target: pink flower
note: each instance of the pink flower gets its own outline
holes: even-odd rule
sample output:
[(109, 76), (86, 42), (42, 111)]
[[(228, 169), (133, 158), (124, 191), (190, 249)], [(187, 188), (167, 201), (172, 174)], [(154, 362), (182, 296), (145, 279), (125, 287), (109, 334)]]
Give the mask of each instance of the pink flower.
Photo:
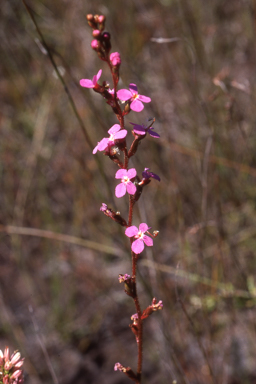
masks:
[(134, 168), (128, 170), (124, 169), (119, 169), (116, 173), (115, 178), (117, 179), (121, 179), (121, 183), (116, 186), (115, 191), (115, 196), (119, 198), (123, 196), (128, 192), (129, 194), (134, 195), (136, 191), (136, 186), (129, 180), (135, 177), (137, 173), (135, 168)]
[(119, 124), (114, 124), (108, 131), (108, 132), (110, 135), (110, 137), (108, 138), (104, 138), (99, 142), (98, 143), (96, 147), (94, 148), (93, 153), (94, 155), (99, 149), (99, 151), (103, 151), (108, 147), (114, 145), (115, 145), (115, 140), (119, 140), (125, 138), (127, 134), (127, 131), (123, 129), (121, 130), (120, 131), (121, 127)]
[(146, 223), (142, 223), (139, 225), (139, 229), (135, 226), (128, 227), (125, 232), (125, 235), (129, 237), (133, 237), (137, 240), (133, 241), (131, 249), (136, 254), (140, 254), (144, 249), (144, 243), (148, 246), (153, 246), (153, 240), (149, 236), (145, 235), (145, 231), (146, 232), (150, 229)]
[(102, 73), (102, 70), (100, 69), (97, 74), (97, 75), (94, 76), (92, 80), (86, 79), (84, 79), (80, 80), (80, 85), (83, 87), (90, 88), (94, 88), (96, 85)]
[(130, 107), (133, 111), (138, 112), (142, 111), (144, 109), (144, 105), (141, 102), (148, 103), (151, 101), (151, 98), (138, 94), (137, 86), (135, 84), (131, 83), (129, 86), (129, 90), (123, 89), (122, 89), (117, 92), (117, 96), (119, 100), (126, 101), (131, 100), (131, 102)]
[(152, 130), (154, 130), (154, 128), (152, 127), (148, 128), (144, 125), (143, 124), (141, 125), (133, 123), (129, 123), (134, 126), (133, 131), (138, 135), (146, 135), (147, 131), (149, 134), (149, 135), (155, 138), (160, 138), (160, 135)]

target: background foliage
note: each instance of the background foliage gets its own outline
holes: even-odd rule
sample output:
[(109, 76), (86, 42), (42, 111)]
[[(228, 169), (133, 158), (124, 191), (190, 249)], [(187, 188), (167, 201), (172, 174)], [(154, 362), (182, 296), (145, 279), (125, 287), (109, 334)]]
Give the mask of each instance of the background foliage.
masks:
[[(256, 383), (255, 265), (256, 135), (255, 83), (256, 79), (255, 22), (256, 8), (254, 0), (134, 0), (102, 1), (35, 0), (29, 3), (39, 26), (71, 94), (90, 140), (95, 144), (116, 121), (108, 106), (100, 96), (78, 86), (80, 78), (91, 78), (102, 67), (102, 79), (111, 80), (107, 68), (90, 48), (91, 31), (86, 22), (86, 13), (106, 14), (107, 18), (106, 28), (112, 35), (113, 51), (119, 51), (122, 58), (121, 75), (123, 88), (134, 82), (142, 94), (153, 98), (140, 115), (133, 112), (126, 119), (126, 129), (130, 121), (144, 124), (149, 117), (156, 117), (155, 129), (161, 136), (160, 140), (144, 139), (133, 165), (141, 172), (146, 166), (161, 176), (161, 183), (152, 182), (139, 202), (134, 223), (145, 222), (160, 232), (152, 250), (147, 248), (140, 260), (140, 294), (145, 308), (154, 296), (164, 301), (164, 311), (153, 316), (145, 323), (144, 362), (144, 383), (222, 383), (235, 384)], [(117, 274), (130, 272), (129, 243), (118, 226), (99, 211), (102, 201), (126, 214), (128, 208), (124, 200), (111, 197), (109, 193), (116, 185), (114, 178), (115, 166), (101, 154), (97, 154), (108, 182), (101, 175), (91, 148), (86, 141), (62, 85), (58, 79), (32, 22), (21, 0), (1, 1), (0, 24), (1, 57), (0, 64), (1, 135), (0, 146), (0, 345), (19, 349), (26, 358), (27, 383), (85, 383), (120, 384), (130, 382), (125, 376), (112, 371), (115, 362), (133, 366), (136, 362), (136, 344), (128, 326), (130, 317), (134, 312), (133, 303), (123, 292)], [(166, 42), (158, 38), (172, 39)]]

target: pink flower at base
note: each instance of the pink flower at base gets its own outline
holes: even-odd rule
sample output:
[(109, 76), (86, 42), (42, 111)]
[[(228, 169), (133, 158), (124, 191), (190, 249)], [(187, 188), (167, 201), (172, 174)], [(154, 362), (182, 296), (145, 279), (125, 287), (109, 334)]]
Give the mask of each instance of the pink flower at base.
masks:
[(136, 169), (132, 168), (128, 170), (124, 169), (119, 169), (116, 173), (115, 178), (117, 179), (121, 179), (121, 183), (116, 186), (115, 190), (115, 194), (117, 198), (123, 197), (126, 193), (127, 192), (132, 195), (134, 195), (136, 191), (136, 187), (130, 179), (134, 178), (137, 174)]
[(115, 145), (115, 140), (119, 140), (125, 138), (127, 134), (127, 132), (125, 129), (121, 129), (121, 126), (118, 124), (114, 124), (108, 131), (108, 132), (110, 136), (109, 138), (104, 138), (99, 142), (98, 143), (96, 147), (94, 148), (93, 153), (94, 155), (99, 149), (99, 151), (103, 151), (108, 147), (112, 145)]
[(17, 350), (12, 354), (10, 359), (10, 352), (8, 347), (6, 347), (3, 354), (2, 350), (0, 350), (0, 383), (7, 384), (23, 384), (24, 382), (23, 371), (21, 368), (24, 362), (24, 357), (22, 360), (20, 354)]
[(135, 226), (128, 227), (125, 232), (125, 235), (129, 237), (134, 237), (135, 241), (133, 241), (131, 248), (134, 253), (136, 254), (140, 254), (144, 249), (144, 243), (148, 246), (153, 246), (153, 240), (149, 236), (145, 235), (145, 231), (146, 232), (150, 229), (146, 223), (142, 223), (139, 225), (139, 229)]
[(83, 87), (90, 88), (94, 88), (96, 85), (102, 73), (102, 70), (100, 69), (97, 74), (97, 75), (94, 76), (92, 80), (88, 79), (84, 79), (80, 80), (80, 85)]
[(132, 100), (130, 106), (130, 107), (133, 111), (138, 112), (142, 111), (144, 108), (143, 102), (147, 103), (151, 102), (151, 98), (138, 94), (138, 92), (136, 84), (131, 83), (129, 86), (129, 90), (125, 89), (122, 89), (117, 92), (117, 96), (119, 100), (125, 101)]

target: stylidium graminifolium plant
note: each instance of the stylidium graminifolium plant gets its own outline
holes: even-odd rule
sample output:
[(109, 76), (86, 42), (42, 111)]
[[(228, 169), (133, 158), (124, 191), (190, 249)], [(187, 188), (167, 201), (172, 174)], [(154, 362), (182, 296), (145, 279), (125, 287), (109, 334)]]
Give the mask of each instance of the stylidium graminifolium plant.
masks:
[(123, 372), (135, 383), (140, 384), (142, 371), (143, 321), (154, 312), (163, 308), (163, 303), (153, 298), (151, 304), (142, 311), (137, 293), (136, 269), (138, 260), (146, 245), (152, 247), (154, 238), (158, 235), (158, 231), (150, 232), (150, 228), (147, 223), (140, 223), (138, 227), (132, 224), (134, 206), (141, 196), (143, 190), (153, 179), (160, 181), (159, 176), (152, 172), (146, 167), (140, 176), (135, 168), (129, 168), (129, 159), (137, 153), (140, 142), (149, 135), (156, 139), (160, 137), (154, 130), (152, 126), (156, 119), (150, 119), (148, 125), (133, 123), (130, 135), (133, 134), (133, 142), (128, 150), (126, 139), (128, 132), (124, 124), (124, 117), (132, 111), (139, 113), (144, 109), (144, 103), (151, 103), (150, 97), (139, 94), (136, 84), (131, 83), (128, 89), (117, 89), (119, 80), (119, 72), (121, 64), (121, 58), (118, 52), (110, 53), (111, 47), (111, 35), (105, 30), (105, 16), (88, 14), (87, 21), (92, 30), (93, 39), (91, 43), (92, 49), (97, 52), (99, 58), (107, 64), (112, 76), (113, 88), (104, 80), (100, 86), (99, 82), (102, 72), (101, 68), (92, 79), (80, 79), (80, 86), (87, 88), (91, 88), (105, 98), (107, 105), (108, 103), (119, 121), (108, 130), (109, 137), (102, 138), (93, 149), (93, 153), (102, 152), (119, 167), (115, 175), (118, 182), (115, 188), (115, 196), (120, 199), (127, 194), (129, 201), (128, 219), (124, 219), (119, 213), (112, 210), (107, 204), (103, 203), (100, 209), (105, 215), (125, 228), (124, 233), (130, 240), (131, 249), (132, 269), (131, 274), (119, 274), (119, 282), (124, 284), (124, 292), (134, 300), (136, 311), (131, 317), (132, 323), (130, 327), (135, 336), (138, 350), (137, 369), (136, 373), (129, 366), (125, 366), (118, 362), (114, 365), (114, 370)]

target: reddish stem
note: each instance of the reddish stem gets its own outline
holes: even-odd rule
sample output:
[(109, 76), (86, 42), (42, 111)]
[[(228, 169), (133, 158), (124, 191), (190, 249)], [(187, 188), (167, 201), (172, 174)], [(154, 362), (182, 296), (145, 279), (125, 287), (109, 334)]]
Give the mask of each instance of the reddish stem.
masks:
[(141, 320), (142, 315), (139, 300), (137, 293), (136, 275), (137, 257), (134, 253), (133, 251), (132, 253), (132, 268), (135, 286), (135, 296), (134, 301), (136, 308), (136, 309), (138, 316), (138, 322), (137, 324), (138, 328), (137, 343), (138, 351), (137, 372), (137, 376), (138, 380), (137, 383), (140, 384), (141, 382), (142, 362), (143, 342), (143, 337), (142, 339), (143, 333), (143, 329), (142, 318)]
[[(137, 344), (138, 350), (137, 373), (137, 377), (136, 384), (141, 384), (142, 363), (143, 341), (143, 335), (142, 314), (138, 296), (137, 293), (136, 275), (137, 261), (137, 255), (132, 251), (132, 275), (134, 279), (135, 293), (134, 301), (136, 309), (138, 316), (138, 327)], [(117, 117), (120, 123), (121, 129), (124, 129), (124, 115), (117, 100), (117, 83), (115, 80), (111, 65), (109, 58), (106, 60), (109, 66), (112, 76), (114, 87), (114, 98), (115, 106), (118, 112)], [(129, 209), (128, 222), (128, 226), (132, 226), (133, 209), (135, 201), (131, 195), (129, 197)], [(124, 155), (124, 161), (123, 168), (128, 170), (129, 157), (128, 152), (126, 147), (123, 151)], [(129, 240), (132, 246), (132, 239)]]
[[(136, 311), (138, 315), (138, 322), (137, 324), (138, 328), (137, 343), (138, 351), (137, 372), (137, 379), (136, 384), (140, 384), (141, 382), (142, 363), (143, 341), (143, 331), (142, 316), (141, 309), (138, 296), (137, 293), (136, 274), (137, 264), (137, 255), (133, 252), (131, 252), (132, 258), (132, 275), (134, 279), (135, 293), (134, 301), (136, 309)], [(134, 203), (132, 196), (130, 196), (129, 201), (129, 211), (128, 226), (131, 226), (132, 222), (133, 209)], [(132, 239), (131, 237), (130, 241), (131, 247), (132, 245)]]

